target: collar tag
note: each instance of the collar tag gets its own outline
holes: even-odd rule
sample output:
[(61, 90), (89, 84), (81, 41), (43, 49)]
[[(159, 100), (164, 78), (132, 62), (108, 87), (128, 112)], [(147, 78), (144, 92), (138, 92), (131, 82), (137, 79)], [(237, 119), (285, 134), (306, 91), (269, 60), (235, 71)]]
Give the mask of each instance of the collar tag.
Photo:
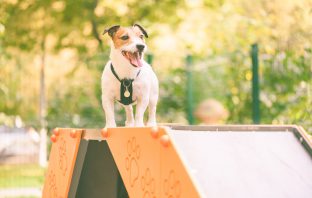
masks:
[(128, 105), (134, 103), (135, 101), (134, 102), (132, 98), (133, 94), (133, 87), (132, 85), (133, 79), (123, 79), (121, 80), (120, 91), (120, 98), (119, 102), (125, 105)]

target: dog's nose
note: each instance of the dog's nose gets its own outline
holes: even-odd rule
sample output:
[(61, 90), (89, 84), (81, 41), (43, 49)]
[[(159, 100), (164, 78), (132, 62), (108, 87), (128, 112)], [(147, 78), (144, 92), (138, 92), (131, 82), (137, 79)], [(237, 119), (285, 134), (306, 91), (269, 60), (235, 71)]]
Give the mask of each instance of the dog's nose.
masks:
[(143, 51), (145, 47), (145, 46), (141, 44), (137, 44), (136, 46), (139, 51)]

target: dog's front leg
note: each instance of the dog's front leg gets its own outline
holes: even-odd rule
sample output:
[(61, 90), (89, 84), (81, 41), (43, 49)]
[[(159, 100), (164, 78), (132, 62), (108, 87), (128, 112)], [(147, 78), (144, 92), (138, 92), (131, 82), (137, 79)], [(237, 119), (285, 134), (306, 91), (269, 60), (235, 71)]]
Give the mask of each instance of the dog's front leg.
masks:
[(124, 106), (126, 113), (126, 117), (125, 126), (129, 127), (133, 127), (134, 125), (134, 121), (133, 110), (132, 105), (124, 105)]
[(148, 104), (148, 98), (146, 98), (144, 99), (138, 100), (136, 109), (135, 122), (135, 126), (138, 127), (143, 127), (144, 125), (144, 121), (143, 121), (145, 109), (146, 111)]
[(112, 127), (116, 127), (114, 112), (114, 100), (109, 98), (103, 98), (102, 96), (102, 105), (105, 112), (106, 125), (105, 127), (107, 128)]

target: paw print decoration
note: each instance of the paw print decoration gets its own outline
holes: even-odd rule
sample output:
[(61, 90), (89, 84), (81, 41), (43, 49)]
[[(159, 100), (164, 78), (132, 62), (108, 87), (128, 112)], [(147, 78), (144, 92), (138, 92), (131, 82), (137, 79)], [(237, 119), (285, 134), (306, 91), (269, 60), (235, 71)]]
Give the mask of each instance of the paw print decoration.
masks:
[(66, 143), (64, 139), (62, 137), (59, 142), (60, 146), (59, 144), (59, 153), (58, 151), (59, 159), (59, 168), (61, 171), (63, 175), (65, 175), (67, 171), (67, 164), (66, 147)]
[(139, 177), (139, 172), (140, 170), (138, 161), (140, 157), (140, 146), (137, 144), (136, 139), (137, 138), (133, 137), (127, 141), (127, 156), (125, 160), (126, 168), (127, 171), (129, 176), (129, 180), (131, 187), (135, 187), (134, 186)]
[(57, 193), (56, 178), (55, 174), (52, 170), (48, 175), (48, 179), (49, 183), (48, 182), (49, 187), (50, 197), (57, 197)]
[(176, 178), (176, 175), (174, 171), (172, 169), (169, 173), (168, 177), (164, 180), (164, 189), (165, 197), (170, 198), (179, 198), (181, 195), (181, 185), (180, 181)]
[(156, 198), (155, 191), (156, 186), (154, 178), (152, 177), (150, 169), (147, 168), (145, 171), (144, 177), (143, 175), (141, 178), (141, 188), (144, 194), (143, 193), (143, 198)]

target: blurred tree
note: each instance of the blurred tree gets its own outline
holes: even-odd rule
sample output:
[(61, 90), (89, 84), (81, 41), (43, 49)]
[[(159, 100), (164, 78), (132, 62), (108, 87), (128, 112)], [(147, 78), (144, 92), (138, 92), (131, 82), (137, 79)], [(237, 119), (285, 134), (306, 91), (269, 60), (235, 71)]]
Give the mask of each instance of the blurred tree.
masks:
[[(5, 53), (1, 55), (1, 92), (0, 98), (1, 102), (0, 111), (10, 115), (16, 115), (21, 114), (23, 119), (29, 124), (38, 126), (37, 110), (39, 105), (38, 90), (40, 60), (45, 54), (48, 97), (48, 118), (50, 128), (56, 125), (71, 126), (103, 126), (103, 115), (100, 103), (100, 77), (104, 64), (108, 59), (109, 47), (107, 39), (103, 40), (108, 44), (104, 44), (100, 34), (104, 28), (117, 23), (129, 25), (139, 21), (146, 26), (158, 17), (159, 23), (168, 21), (172, 24), (176, 24), (179, 18), (173, 15), (166, 18), (168, 12), (172, 12), (180, 5), (184, 3), (171, 0), (159, 1), (126, 1), (68, 0), (64, 1), (44, 0), (37, 1), (27, 0), (4, 0), (1, 4), (0, 12), (1, 50)], [(22, 87), (31, 87), (24, 91)], [(154, 10), (156, 5), (160, 9)]]

